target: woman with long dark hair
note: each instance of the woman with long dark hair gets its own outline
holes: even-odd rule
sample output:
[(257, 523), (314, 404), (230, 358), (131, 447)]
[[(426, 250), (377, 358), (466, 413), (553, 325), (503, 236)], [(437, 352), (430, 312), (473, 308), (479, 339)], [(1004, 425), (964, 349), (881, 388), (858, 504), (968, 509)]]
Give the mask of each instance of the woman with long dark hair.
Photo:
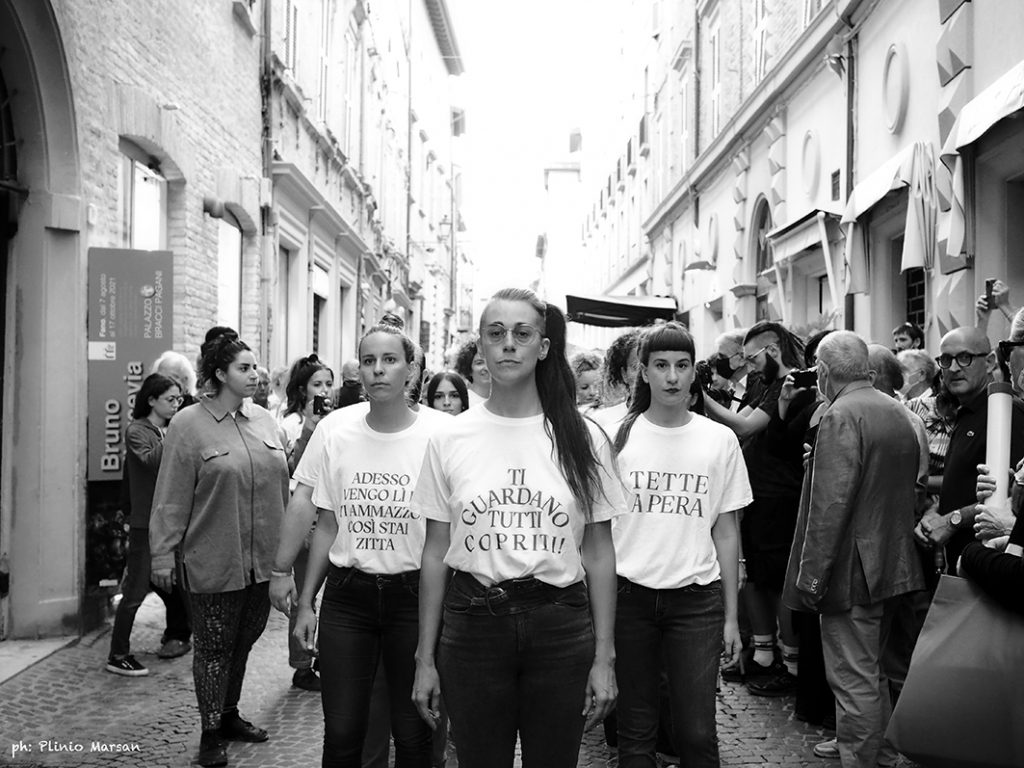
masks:
[(736, 513), (752, 500), (744, 459), (737, 438), (730, 429), (693, 412), (694, 342), (683, 326), (671, 321), (642, 333), (638, 348), (640, 365), (627, 414), (614, 438), (619, 471), (628, 492), (627, 513), (616, 518), (612, 524), (619, 584), (616, 618), (616, 671), (620, 689), (617, 711), (619, 765), (625, 768), (654, 765), (659, 716), (659, 683), (663, 669), (667, 675), (673, 740), (682, 764), (691, 768), (719, 765), (715, 712), (715, 695), (720, 655), (732, 662), (742, 649), (737, 618), (738, 590), (738, 539)]
[(268, 733), (244, 719), (237, 710), (249, 651), (265, 629), (270, 607), (268, 587), (281, 519), (288, 499), (288, 469), (280, 430), (268, 411), (249, 402), (258, 382), (255, 356), (237, 335), (227, 333), (211, 337), (201, 348), (201, 372), (206, 392), (196, 405), (179, 412), (169, 427), (154, 496), (150, 534), (153, 584), (170, 590), (176, 551), (180, 553), (193, 619), (194, 641), (193, 678), (203, 728), (197, 762), (204, 766), (226, 765), (226, 740), (266, 742)]
[[(422, 466), (428, 437), (449, 418), (426, 407), (413, 412), (405, 394), (411, 378), (418, 376), (414, 344), (395, 326), (383, 324), (371, 328), (359, 344), (360, 373), (370, 400), (368, 413), (345, 409), (318, 428), (320, 464), (312, 498), (319, 513), (296, 619), (295, 636), (309, 649), (318, 636), (325, 732), (322, 766), (358, 768), (368, 728), (371, 694), (379, 662), (386, 676), (397, 768), (430, 768), (431, 731), (419, 717), (410, 699), (415, 669), (414, 655), (418, 634), (417, 592), (425, 526), (423, 520), (409, 511), (409, 501)], [(318, 635), (313, 602), (326, 576), (327, 581), (320, 610)]]
[(463, 379), (459, 374), (453, 371), (442, 371), (432, 376), (427, 386), (426, 403), (430, 407), (456, 416), (469, 408), (469, 402), (467, 388)]
[(527, 290), (505, 289), (493, 295), (480, 320), (481, 346), (491, 378), (490, 399), (452, 421), (430, 441), (411, 511), (428, 519), (420, 586), (420, 630), (414, 699), (422, 716), (433, 725), (437, 722), (439, 696), (443, 694), (457, 742), (461, 768), (511, 766), (518, 735), (524, 766), (575, 767), (585, 722), (602, 720), (614, 703), (614, 558), (609, 519), (623, 509), (620, 483), (606, 471), (599, 455), (608, 451), (575, 408), (575, 383), (565, 355), (565, 316)]
[(168, 592), (150, 583), (150, 561), (149, 528), (154, 489), (163, 451), (163, 435), (182, 401), (182, 390), (174, 380), (156, 372), (146, 377), (136, 395), (132, 414), (134, 421), (127, 427), (125, 436), (126, 452), (123, 482), (129, 502), (130, 518), (129, 546), (121, 600), (117, 607), (106, 669), (113, 673), (130, 677), (147, 675), (149, 671), (130, 654), (130, 637), (136, 613), (152, 587), (164, 603), (166, 611), (166, 626), (158, 656), (171, 659), (191, 651), (191, 629), (185, 598), (178, 584)]
[[(332, 408), (334, 375), (332, 370), (317, 357), (316, 353), (297, 359), (291, 367), (286, 388), (286, 405), (282, 410), (279, 422), (288, 443), (287, 448), (290, 456), (304, 430), (310, 433), (322, 416)], [(314, 408), (317, 396), (321, 396), (324, 407), (318, 413)]]

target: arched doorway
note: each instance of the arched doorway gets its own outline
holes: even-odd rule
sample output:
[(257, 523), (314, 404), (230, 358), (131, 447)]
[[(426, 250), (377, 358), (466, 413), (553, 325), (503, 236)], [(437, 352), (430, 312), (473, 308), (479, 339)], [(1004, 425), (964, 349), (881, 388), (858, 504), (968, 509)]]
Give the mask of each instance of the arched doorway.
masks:
[[(0, 361), (5, 360), (7, 301), (8, 247), (10, 238), (15, 234), (16, 225), (15, 196), (24, 196), (24, 191), (18, 182), (17, 171), (17, 143), (14, 131), (10, 98), (0, 65)], [(0, 365), (0, 433), (3, 427), (4, 366)], [(3, 531), (0, 527), (0, 552), (4, 551)], [(3, 441), (0, 439), (0, 466), (3, 460)], [(6, 593), (9, 586), (5, 583), (0, 586), (0, 593)], [(6, 568), (0, 566), (0, 579), (7, 579), (2, 573)]]
[(12, 638), (78, 634), (82, 628), (85, 487), (83, 469), (85, 449), (85, 260), (80, 231), (84, 215), (81, 197), (81, 172), (74, 102), (60, 26), (50, 0), (0, 0), (0, 315), (0, 335), (3, 355), (0, 378), (0, 556), (9, 560), (10, 592), (0, 604), (0, 631)]

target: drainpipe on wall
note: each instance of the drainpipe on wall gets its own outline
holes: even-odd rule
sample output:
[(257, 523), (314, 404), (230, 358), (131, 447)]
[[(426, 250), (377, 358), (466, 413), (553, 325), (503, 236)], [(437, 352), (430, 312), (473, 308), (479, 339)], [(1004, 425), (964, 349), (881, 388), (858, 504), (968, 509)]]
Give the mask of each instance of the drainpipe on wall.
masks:
[(701, 88), (701, 54), (700, 15), (695, 5), (693, 22), (694, 38), (693, 48), (694, 70), (694, 99), (693, 122), (693, 158), (699, 157), (702, 150), (700, 130)]
[[(857, 123), (856, 118), (856, 74), (857, 36), (853, 36), (848, 40), (846, 50), (846, 91), (847, 121), (846, 126), (845, 199), (849, 200), (854, 187), (853, 176), (855, 161), (855, 144)], [(849, 330), (854, 330), (855, 320), (855, 308), (854, 295), (847, 293), (844, 298), (844, 329)]]
[(261, 245), (262, 261), (260, 270), (259, 355), (263, 365), (269, 368), (270, 354), (271, 286), (275, 263), (277, 236), (277, 223), (272, 206), (273, 184), (273, 170), (272, 81), (272, 6), (270, 0), (264, 0), (262, 11), (261, 62), (261, 133), (262, 141), (261, 152), (263, 181), (261, 185), (261, 198), (265, 192), (268, 199), (260, 199), (262, 241)]

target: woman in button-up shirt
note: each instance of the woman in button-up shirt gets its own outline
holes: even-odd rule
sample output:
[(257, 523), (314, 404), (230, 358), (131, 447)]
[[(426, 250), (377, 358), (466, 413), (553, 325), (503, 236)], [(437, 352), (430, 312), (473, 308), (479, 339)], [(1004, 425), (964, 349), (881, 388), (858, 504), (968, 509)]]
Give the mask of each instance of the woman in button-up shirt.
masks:
[(267, 733), (242, 718), (237, 709), (248, 653), (265, 628), (270, 606), (268, 590), (277, 536), (288, 495), (288, 469), (280, 431), (269, 412), (245, 399), (253, 395), (258, 379), (255, 356), (238, 337), (227, 333), (202, 345), (201, 373), (210, 393), (178, 414), (168, 430), (154, 498), (150, 531), (153, 583), (164, 588), (171, 583), (176, 553), (182, 559), (184, 583), (192, 604), (194, 629), (194, 682), (203, 728), (198, 759), (200, 765), (226, 765), (225, 740), (266, 741)]

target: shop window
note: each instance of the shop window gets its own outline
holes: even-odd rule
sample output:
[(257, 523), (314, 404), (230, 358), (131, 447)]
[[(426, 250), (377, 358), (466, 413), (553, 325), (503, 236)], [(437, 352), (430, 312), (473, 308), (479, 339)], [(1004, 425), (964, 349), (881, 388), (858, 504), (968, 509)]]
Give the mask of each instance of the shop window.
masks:
[(222, 219), (217, 219), (218, 227), (218, 282), (217, 305), (217, 324), (239, 329), (241, 314), (242, 235), (240, 226), (234, 216), (226, 210)]
[(314, 353), (319, 355), (321, 351), (320, 343), (321, 339), (320, 335), (321, 321), (322, 316), (326, 307), (326, 299), (320, 295), (314, 294), (313, 299), (313, 336), (312, 345)]
[(756, 297), (755, 321), (758, 322), (771, 320), (771, 318), (767, 294), (763, 294)]
[(755, 274), (759, 274), (772, 267), (772, 262), (768, 239), (768, 234), (773, 226), (770, 208), (767, 202), (763, 199), (754, 216), (754, 226)]
[(317, 263), (312, 273), (313, 302), (312, 307), (312, 343), (313, 351), (319, 355), (327, 345), (321, 343), (326, 340), (321, 335), (321, 328), (327, 329), (328, 322), (327, 315), (329, 288), (330, 283), (328, 271)]
[(904, 273), (906, 288), (906, 318), (920, 327), (925, 327), (926, 315), (926, 293), (924, 268), (917, 267), (908, 269)]
[(166, 248), (167, 236), (167, 181), (161, 172), (158, 160), (149, 156), (133, 143), (122, 140), (120, 146), (122, 158), (119, 168), (119, 192), (121, 216), (121, 247), (144, 250), (161, 250)]

